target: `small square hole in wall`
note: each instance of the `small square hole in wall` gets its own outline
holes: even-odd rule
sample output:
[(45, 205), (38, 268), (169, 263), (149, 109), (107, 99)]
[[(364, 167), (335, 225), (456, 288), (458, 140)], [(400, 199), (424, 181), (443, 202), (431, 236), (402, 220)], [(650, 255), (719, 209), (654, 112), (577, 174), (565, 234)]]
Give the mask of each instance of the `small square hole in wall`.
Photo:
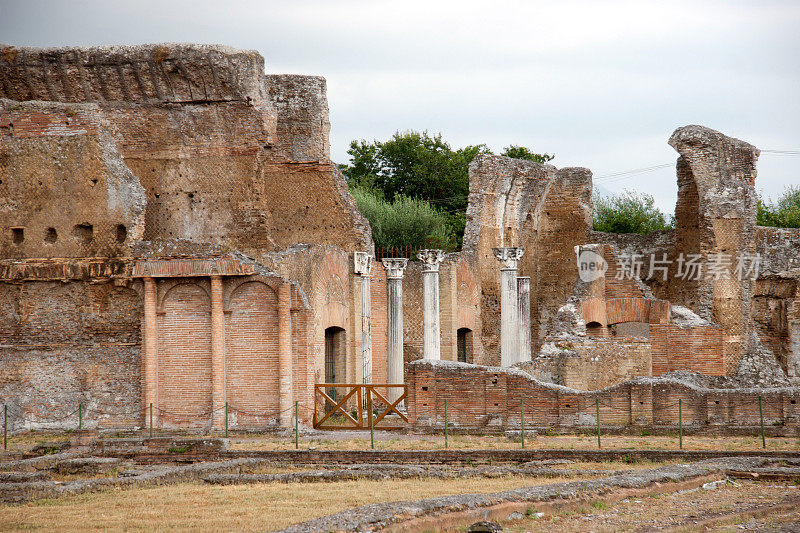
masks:
[(718, 405), (719, 403), (718, 399), (717, 401), (716, 399), (715, 404)]
[(45, 231), (44, 241), (47, 243), (54, 243), (57, 241), (58, 237), (57, 231), (55, 228), (51, 227)]
[(116, 241), (119, 243), (124, 243), (127, 238), (127, 229), (124, 224), (120, 224), (116, 226)]
[(73, 227), (72, 235), (82, 243), (85, 244), (89, 244), (93, 239), (93, 226), (90, 224), (78, 224)]
[(14, 244), (21, 244), (24, 240), (24, 228), (19, 227), (17, 228), (11, 228), (12, 236), (12, 240)]
[(790, 402), (793, 406), (796, 402), (795, 400), (790, 400)]
[(422, 391), (428, 391), (428, 387), (427, 386), (423, 386), (422, 389)]

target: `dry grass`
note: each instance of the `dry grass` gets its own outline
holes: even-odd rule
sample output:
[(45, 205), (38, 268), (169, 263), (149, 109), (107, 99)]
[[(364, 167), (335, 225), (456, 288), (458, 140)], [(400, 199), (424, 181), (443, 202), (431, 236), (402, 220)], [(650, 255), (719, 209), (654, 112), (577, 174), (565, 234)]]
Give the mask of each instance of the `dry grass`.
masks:
[(563, 482), (566, 478), (526, 478), (519, 475), (491, 479), (419, 479), (386, 481), (354, 481), (312, 484), (279, 484), (275, 483), (234, 486), (216, 486), (200, 484), (183, 484), (171, 486), (118, 490), (67, 497), (24, 505), (0, 506), (0, 531), (20, 530), (73, 531), (102, 530), (151, 530), (155, 529), (260, 531), (278, 529), (296, 523), (370, 503), (407, 500), (465, 493), (488, 493), (535, 485)]

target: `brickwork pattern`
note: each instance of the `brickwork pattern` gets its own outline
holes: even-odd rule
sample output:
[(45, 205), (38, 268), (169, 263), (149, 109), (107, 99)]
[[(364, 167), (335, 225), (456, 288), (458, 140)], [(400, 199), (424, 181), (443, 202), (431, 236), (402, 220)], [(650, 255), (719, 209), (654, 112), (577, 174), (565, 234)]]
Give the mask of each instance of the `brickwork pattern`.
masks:
[(451, 427), (472, 428), (518, 428), (520, 424), (522, 399), (526, 424), (530, 426), (592, 426), (596, 424), (596, 398), (599, 402), (601, 424), (617, 426), (636, 425), (675, 426), (678, 422), (678, 400), (681, 400), (683, 423), (688, 426), (727, 425), (755, 425), (759, 423), (758, 396), (762, 396), (765, 423), (793, 425), (800, 423), (800, 388), (773, 389), (762, 391), (701, 389), (674, 381), (654, 379), (644, 379), (626, 382), (599, 391), (581, 391), (537, 381), (521, 371), (448, 362), (418, 361), (407, 366), (407, 381), (409, 388), (408, 410), (410, 423), (419, 426), (444, 425), (444, 400), (447, 399), (448, 421)]

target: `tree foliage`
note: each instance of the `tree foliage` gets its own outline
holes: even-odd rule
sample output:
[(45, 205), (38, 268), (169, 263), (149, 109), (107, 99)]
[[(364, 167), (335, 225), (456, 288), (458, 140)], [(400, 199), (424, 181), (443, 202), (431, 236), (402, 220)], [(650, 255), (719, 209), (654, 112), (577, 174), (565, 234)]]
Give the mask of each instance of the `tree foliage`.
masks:
[(645, 235), (654, 231), (673, 228), (674, 224), (672, 217), (668, 218), (655, 206), (654, 199), (651, 195), (629, 191), (624, 191), (622, 194), (610, 197), (594, 196), (594, 214), (593, 225), (595, 230), (613, 233), (637, 233)]
[(759, 200), (758, 204), (757, 221), (759, 225), (789, 228), (800, 228), (800, 187), (796, 186), (788, 186), (776, 202)]
[(428, 202), (398, 194), (393, 201), (387, 201), (379, 191), (355, 186), (350, 189), (362, 214), (370, 221), (375, 245), (380, 248), (408, 246), (452, 249), (456, 240), (456, 236), (446, 216), (430, 206)]
[(554, 155), (546, 154), (540, 154), (534, 153), (524, 146), (510, 145), (504, 149), (501, 155), (517, 159), (521, 159), (533, 161), (540, 163), (546, 163), (554, 158)]
[[(363, 213), (375, 230), (376, 224), (384, 223), (387, 219), (373, 220), (372, 216), (389, 212), (399, 199), (404, 198), (396, 208), (408, 209), (407, 214), (423, 214), (419, 203), (412, 208), (408, 200), (424, 201), (437, 215), (445, 220), (455, 240), (455, 245), (460, 247), (465, 225), (465, 214), (469, 191), (468, 168), (474, 157), (480, 154), (493, 154), (485, 144), (472, 145), (454, 150), (439, 134), (431, 136), (427, 132), (399, 131), (386, 141), (353, 140), (348, 151), (350, 158), (349, 164), (340, 166), (352, 190), (359, 190), (362, 197), (362, 202), (367, 202), (364, 195), (368, 193), (378, 201), (384, 201), (380, 208), (372, 204), (367, 209), (374, 208), (369, 214), (362, 209)], [(551, 160), (553, 156), (546, 154), (537, 154), (525, 147), (513, 145), (506, 148), (502, 155), (544, 162)], [(425, 245), (420, 241), (409, 241), (408, 245)]]

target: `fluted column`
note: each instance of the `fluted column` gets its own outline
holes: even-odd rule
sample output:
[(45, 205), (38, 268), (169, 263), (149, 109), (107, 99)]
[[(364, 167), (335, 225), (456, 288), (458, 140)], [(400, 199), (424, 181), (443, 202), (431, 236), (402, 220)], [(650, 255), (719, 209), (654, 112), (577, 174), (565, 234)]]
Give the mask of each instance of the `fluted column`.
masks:
[(360, 277), (361, 297), (361, 329), (362, 341), (361, 345), (362, 353), (362, 383), (372, 383), (372, 353), (371, 330), (371, 280), (370, 276), (371, 266), (371, 256), (364, 252), (354, 252), (354, 271)]
[(291, 331), (292, 327), (291, 320), (291, 286), (287, 281), (279, 285), (278, 294), (278, 348), (279, 370), (279, 424), (283, 427), (291, 427), (293, 419), (293, 395)]
[(439, 299), (439, 265), (445, 257), (444, 251), (437, 249), (425, 249), (418, 252), (418, 257), (425, 265), (422, 273), (423, 289), (423, 359), (441, 360), (441, 345)]
[[(387, 381), (391, 384), (404, 384), (403, 349), (403, 305), (402, 282), (403, 276), (408, 260), (404, 258), (388, 258), (381, 261), (387, 272), (387, 293), (388, 297), (387, 310)], [(390, 401), (396, 400), (400, 395), (400, 390), (390, 388), (387, 392)]]
[(212, 424), (213, 429), (223, 429), (225, 420), (224, 406), (226, 401), (225, 382), (225, 336), (223, 302), (223, 291), (222, 276), (211, 276), (211, 328), (212, 350), (212, 407), (213, 411)]
[(532, 341), (531, 330), (530, 297), (530, 277), (517, 277), (518, 314), (519, 326), (519, 335), (518, 339), (519, 345), (519, 361), (531, 361), (531, 345)]
[(144, 352), (142, 361), (144, 369), (143, 403), (145, 426), (150, 423), (150, 405), (153, 405), (153, 422), (157, 423), (158, 405), (158, 339), (157, 316), (157, 290), (154, 278), (146, 276), (143, 280), (144, 286), (144, 329), (143, 336)]
[(518, 247), (493, 248), (494, 255), (501, 262), (501, 367), (508, 367), (519, 361), (519, 321), (517, 287), (517, 263), (524, 253), (523, 249)]

